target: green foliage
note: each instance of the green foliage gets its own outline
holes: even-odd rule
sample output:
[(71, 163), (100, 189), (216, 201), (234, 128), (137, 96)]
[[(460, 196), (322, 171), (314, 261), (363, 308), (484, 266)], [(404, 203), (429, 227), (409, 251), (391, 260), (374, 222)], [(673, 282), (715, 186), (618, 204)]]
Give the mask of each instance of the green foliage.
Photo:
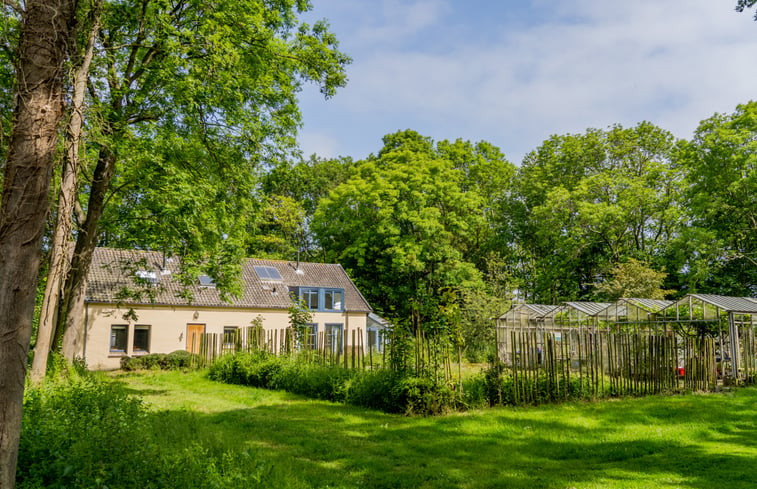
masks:
[(121, 362), (121, 369), (125, 371), (148, 369), (175, 370), (185, 370), (193, 367), (199, 365), (199, 356), (183, 350), (178, 350), (167, 354), (155, 353), (131, 357), (122, 357)]
[(630, 130), (617, 124), (606, 131), (591, 129), (584, 134), (553, 136), (525, 158), (518, 175), (512, 207), (512, 224), (521, 264), (518, 270), (524, 289), (530, 293), (529, 301), (540, 303), (556, 303), (565, 300), (587, 297), (592, 293), (591, 286), (602, 272), (614, 264), (629, 258), (635, 258), (655, 264), (663, 260), (680, 221), (681, 211), (676, 200), (681, 176), (671, 162), (673, 139), (672, 134), (644, 121)]
[(308, 325), (313, 322), (313, 318), (312, 314), (302, 298), (293, 296), (291, 304), (288, 309), (289, 323), (295, 335), (296, 345), (305, 346), (305, 335)]
[(160, 439), (167, 427), (157, 429), (140, 400), (115, 383), (101, 380), (91, 375), (61, 377), (37, 387), (27, 387), (25, 394), (22, 431), (17, 474), (17, 487), (21, 489), (41, 488), (146, 487), (154, 488), (171, 487), (202, 488), (267, 487), (266, 477), (271, 468), (257, 465), (249, 452), (242, 451), (214, 453), (206, 447), (185, 439), (181, 445), (169, 446)]
[(674, 291), (661, 289), (667, 273), (653, 270), (648, 264), (630, 257), (627, 261), (617, 264), (609, 270), (608, 277), (605, 281), (595, 284), (595, 294), (600, 298), (615, 301), (621, 298), (638, 298), (663, 299)]
[(210, 366), (209, 377), (217, 381), (273, 389), (279, 389), (313, 398), (346, 403), (381, 410), (392, 413), (402, 413), (410, 415), (437, 415), (457, 408), (457, 398), (445, 382), (437, 381), (427, 376), (415, 376), (398, 373), (388, 369), (381, 369), (372, 371), (347, 369), (337, 366), (325, 366), (301, 360), (296, 356), (278, 356), (265, 352), (231, 354), (221, 357)]
[(378, 154), (359, 164), (349, 180), (335, 188), (317, 207), (311, 226), (328, 260), (343, 263), (373, 306), (392, 317), (410, 320), (412, 329), (437, 323), (444, 289), (483, 285), (482, 277), (476, 266), (489, 235), (485, 216), (493, 201), (477, 190), (477, 183), (500, 171), (505, 180), (511, 167), (497, 150), (486, 144), (455, 143), (441, 142), (436, 148), (431, 140), (410, 130), (384, 136), (384, 146)]
[(260, 215), (254, 224), (254, 229), (250, 234), (247, 247), (247, 254), (254, 257), (275, 259), (294, 260), (305, 243), (305, 231), (303, 227), (305, 220), (305, 214), (301, 203), (290, 197), (280, 195), (268, 195), (261, 203)]
[(725, 295), (753, 295), (757, 284), (757, 201), (754, 190), (757, 186), (757, 168), (754, 163), (757, 156), (757, 102), (751, 102), (737, 107), (733, 114), (718, 114), (701, 122), (690, 142), (681, 143), (677, 149), (676, 161), (686, 172), (684, 198), (691, 215), (691, 224), (676, 243), (674, 255), (676, 265), (686, 271), (688, 285), (693, 290), (709, 291)]
[[(485, 396), (490, 406), (516, 406), (526, 404), (541, 404), (561, 401), (594, 399), (613, 394), (608, 383), (606, 393), (593, 391), (587, 379), (582, 379), (575, 375), (561, 385), (562, 390), (558, 393), (555, 388), (554, 379), (550, 379), (544, 372), (533, 373), (530, 378), (515, 378), (502, 362), (494, 362), (488, 366), (482, 375), (468, 380), (468, 388), (477, 394), (470, 397), (475, 401), (481, 402), (481, 397)], [(529, 401), (524, 401), (524, 393), (527, 389)]]
[[(738, 0), (737, 4), (736, 9), (739, 12), (743, 12), (744, 9), (750, 8), (755, 5), (756, 2), (757, 4), (757, 0)], [(755, 20), (757, 20), (757, 14), (755, 14)]]
[[(248, 252), (249, 234), (260, 214), (266, 215), (273, 205), (258, 206), (257, 175), (260, 168), (297, 152), (294, 135), (301, 120), (296, 96), (304, 83), (315, 82), (327, 98), (347, 82), (344, 68), (351, 60), (338, 49), (338, 42), (323, 20), (310, 25), (301, 22), (298, 16), (312, 7), (308, 2), (245, 0), (211, 2), (195, 0), (177, 3), (129, 1), (105, 1), (90, 78), (85, 146), (89, 168), (97, 162), (97, 175), (104, 176), (103, 190), (109, 194), (99, 231), (104, 235), (99, 244), (116, 247), (156, 249), (183, 257), (183, 280), (190, 284), (201, 272), (212, 276), (223, 294), (239, 294), (239, 262)], [(289, 254), (284, 242), (266, 244), (270, 254)], [(112, 172), (102, 170), (109, 161), (114, 162)], [(87, 193), (96, 185), (82, 188)]]

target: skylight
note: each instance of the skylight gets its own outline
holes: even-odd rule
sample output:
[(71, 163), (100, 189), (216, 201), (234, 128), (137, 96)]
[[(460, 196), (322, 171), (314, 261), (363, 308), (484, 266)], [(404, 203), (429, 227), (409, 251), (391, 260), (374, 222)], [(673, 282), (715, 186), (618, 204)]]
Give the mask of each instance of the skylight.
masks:
[(141, 270), (137, 270), (135, 273), (136, 277), (148, 283), (154, 284), (158, 282), (157, 273), (153, 271)]
[(282, 277), (277, 269), (273, 267), (269, 266), (254, 266), (255, 271), (261, 280), (276, 281), (281, 281)]
[(198, 278), (201, 287), (213, 288), (216, 285), (214, 279), (208, 275), (200, 275)]

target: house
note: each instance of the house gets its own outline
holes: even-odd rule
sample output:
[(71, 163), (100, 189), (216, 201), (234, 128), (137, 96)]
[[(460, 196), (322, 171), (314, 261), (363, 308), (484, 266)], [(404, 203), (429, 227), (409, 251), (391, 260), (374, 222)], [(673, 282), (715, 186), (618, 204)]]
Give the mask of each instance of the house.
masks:
[[(299, 297), (310, 309), (312, 317), (307, 341), (312, 348), (320, 341), (327, 342), (332, 349), (351, 348), (353, 331), (365, 335), (371, 307), (340, 265), (272, 260), (246, 259), (242, 265), (242, 295), (224, 300), (210, 277), (203, 275), (192, 285), (182, 284), (179, 279), (180, 263), (177, 257), (164, 257), (160, 252), (98, 248), (94, 253), (88, 279), (85, 307), (85, 339), (79, 354), (91, 369), (118, 369), (122, 357), (153, 353), (168, 353), (178, 350), (198, 351), (201, 334), (212, 333), (228, 338), (259, 318), (265, 332), (279, 331), (289, 326), (289, 309), (293, 302), (292, 297)], [(357, 339), (363, 344), (368, 344), (367, 337)]]
[(366, 344), (368, 348), (372, 348), (378, 352), (382, 352), (385, 345), (388, 340), (387, 333), (391, 325), (388, 320), (372, 312), (368, 313), (366, 329), (367, 333)]

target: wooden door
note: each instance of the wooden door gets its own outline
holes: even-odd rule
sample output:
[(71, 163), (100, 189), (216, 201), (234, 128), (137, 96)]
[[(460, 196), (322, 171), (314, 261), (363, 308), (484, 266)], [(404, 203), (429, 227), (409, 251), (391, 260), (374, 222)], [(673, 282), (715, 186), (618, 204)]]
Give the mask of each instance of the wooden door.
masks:
[(186, 350), (192, 353), (199, 354), (202, 337), (205, 331), (205, 324), (187, 324), (186, 339)]

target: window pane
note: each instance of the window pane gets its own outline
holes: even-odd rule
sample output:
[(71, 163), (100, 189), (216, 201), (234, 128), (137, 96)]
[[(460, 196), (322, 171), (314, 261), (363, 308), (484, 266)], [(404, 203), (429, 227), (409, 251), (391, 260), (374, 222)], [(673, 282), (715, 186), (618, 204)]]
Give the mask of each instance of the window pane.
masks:
[(342, 308), (342, 292), (340, 291), (333, 291), (333, 309), (337, 310), (341, 310)]
[(324, 309), (329, 310), (342, 310), (342, 291), (338, 290), (325, 290), (324, 295)]
[(127, 325), (114, 325), (111, 327), (110, 348), (111, 351), (126, 352), (127, 336)]
[(318, 289), (302, 289), (301, 293), (301, 297), (306, 306), (311, 310), (318, 310), (319, 306), (318, 301)]
[(325, 349), (335, 352), (340, 352), (342, 349), (342, 324), (325, 324)]
[(311, 323), (306, 326), (304, 335), (305, 349), (313, 350), (317, 349), (317, 330), (318, 328), (316, 323)]
[(215, 287), (215, 283), (213, 278), (207, 275), (200, 275), (198, 278), (201, 287), (213, 288)]
[(224, 326), (224, 344), (228, 345), (232, 345), (237, 342), (239, 337), (238, 332), (238, 327), (234, 326)]
[(149, 352), (150, 325), (136, 325), (134, 331), (133, 347), (133, 351), (138, 352)]

